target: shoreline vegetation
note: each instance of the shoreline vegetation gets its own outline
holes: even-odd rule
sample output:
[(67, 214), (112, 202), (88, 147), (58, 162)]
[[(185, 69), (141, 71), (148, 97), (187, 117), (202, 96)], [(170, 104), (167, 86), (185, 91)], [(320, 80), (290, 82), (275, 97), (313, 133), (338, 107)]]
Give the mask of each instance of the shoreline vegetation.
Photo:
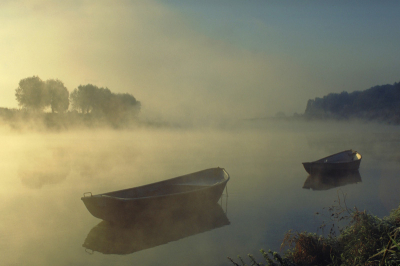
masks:
[(74, 128), (97, 128), (101, 127), (122, 128), (127, 128), (140, 125), (157, 126), (157, 122), (145, 122), (138, 119), (141, 108), (141, 103), (132, 95), (128, 93), (113, 93), (107, 88), (98, 87), (92, 84), (80, 85), (70, 93), (61, 80), (55, 79), (51, 79), (44, 81), (37, 76), (21, 79), (15, 91), (15, 95), (20, 109), (14, 108), (0, 108), (0, 121), (14, 130), (66, 130)]
[[(100, 88), (92, 84), (80, 85), (70, 93), (61, 80), (55, 79), (50, 79), (43, 82), (37, 75), (20, 80), (19, 85), (15, 92), (16, 99), (20, 108), (6, 108), (0, 107), (0, 122), (9, 126), (14, 130), (45, 130), (56, 131), (80, 128), (93, 128), (110, 127), (116, 129), (133, 128), (143, 126), (158, 127), (173, 126), (167, 122), (157, 121), (144, 121), (139, 118), (141, 103), (132, 95), (128, 93), (113, 93), (107, 88)], [(304, 114), (295, 113), (291, 116), (287, 116), (284, 112), (279, 112), (273, 117), (252, 118), (243, 120), (252, 122), (263, 121), (347, 121), (375, 122), (393, 125), (400, 125), (400, 82), (397, 83), (377, 86), (362, 91), (331, 93), (323, 97), (308, 100)]]
[(22, 109), (4, 108), (0, 107), (0, 123), (7, 126), (14, 131), (23, 131), (27, 130), (38, 131), (64, 131), (76, 129), (97, 129), (102, 128), (123, 129), (136, 128), (144, 126), (149, 127), (161, 127), (172, 126), (168, 123), (159, 121), (148, 121), (140, 119), (135, 113), (135, 115), (124, 113), (110, 113), (108, 114), (92, 112), (94, 113), (82, 113), (75, 111), (68, 111), (64, 113), (38, 112), (31, 112), (30, 110)]
[[(363, 265), (367, 266), (400, 265), (400, 206), (392, 210), (389, 215), (383, 218), (379, 218), (365, 211), (360, 211), (356, 208), (351, 210), (341, 205), (339, 199), (339, 205), (328, 208), (330, 214), (329, 216), (332, 223), (328, 236), (319, 235), (315, 233), (303, 232), (299, 232), (295, 233), (290, 230), (285, 235), (281, 247), (281, 251), (287, 249), (282, 256), (277, 252), (260, 250), (266, 264), (257, 261), (253, 255), (248, 254), (248, 260), (251, 264), (246, 264), (245, 260), (238, 256), (237, 260), (228, 257), (228, 260), (235, 266), (259, 265), (278, 266), (338, 266)], [(347, 221), (347, 225), (341, 228), (336, 225)], [(326, 228), (327, 224), (323, 223), (320, 227), (320, 230)], [(335, 235), (338, 230), (339, 235)]]
[(295, 113), (291, 116), (287, 115), (281, 111), (273, 117), (251, 118), (245, 120), (252, 121), (260, 121), (264, 120), (281, 121), (352, 121), (377, 122), (385, 124), (400, 125), (400, 82), (397, 83), (377, 86), (361, 91), (356, 91), (349, 93), (345, 91), (338, 93), (331, 93), (321, 98), (317, 98), (308, 100), (304, 114)]

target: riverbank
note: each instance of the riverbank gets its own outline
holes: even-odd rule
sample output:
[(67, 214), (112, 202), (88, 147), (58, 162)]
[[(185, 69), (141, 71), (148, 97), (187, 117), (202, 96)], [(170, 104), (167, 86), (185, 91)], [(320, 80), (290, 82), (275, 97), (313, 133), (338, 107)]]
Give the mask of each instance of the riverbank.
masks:
[[(260, 250), (263, 256), (268, 265), (275, 266), (279, 265), (296, 266), (327, 265), (335, 266), (359, 265), (377, 266), (386, 265), (400, 265), (400, 206), (391, 211), (390, 215), (383, 218), (379, 218), (365, 211), (360, 211), (356, 209), (350, 210), (345, 207), (340, 210), (334, 208), (331, 209), (332, 225), (329, 235), (325, 237), (321, 235), (306, 232), (294, 233), (290, 231), (285, 235), (281, 248), (286, 250), (283, 256), (276, 252)], [(339, 229), (340, 234), (336, 236), (334, 231), (335, 223), (339, 223), (345, 219), (349, 219), (349, 223), (344, 227)], [(245, 262), (241, 257), (237, 257), (240, 264), (228, 257), (234, 266), (246, 266)], [(253, 256), (249, 254), (250, 265), (265, 265), (256, 261)]]

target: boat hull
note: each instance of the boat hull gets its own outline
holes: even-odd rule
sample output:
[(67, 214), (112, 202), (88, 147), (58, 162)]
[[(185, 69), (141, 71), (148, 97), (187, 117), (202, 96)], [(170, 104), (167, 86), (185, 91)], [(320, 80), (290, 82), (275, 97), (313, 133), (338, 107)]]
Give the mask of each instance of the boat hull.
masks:
[(344, 174), (353, 172), (358, 171), (361, 162), (362, 156), (357, 152), (350, 150), (346, 150), (312, 162), (306, 162), (302, 163), (306, 171), (311, 175), (319, 174), (330, 175)]
[(315, 174), (325, 174), (327, 175), (332, 174), (332, 175), (344, 173), (342, 174), (358, 171), (361, 161), (362, 160), (357, 160), (359, 161), (355, 161), (344, 163), (323, 163), (315, 162), (303, 163), (304, 168), (310, 175)]
[[(207, 186), (186, 185), (176, 184), (179, 179), (171, 179), (171, 182), (165, 181), (144, 186), (142, 190), (146, 190), (149, 191), (154, 187), (160, 187), (164, 186), (169, 188), (173, 187), (176, 193), (152, 196), (148, 196), (135, 198), (124, 198), (112, 196), (113, 192), (81, 198), (89, 212), (95, 217), (104, 220), (112, 222), (126, 222), (136, 215), (140, 215), (145, 211), (161, 211), (166, 209), (181, 208), (194, 208), (201, 205), (202, 206), (217, 203), (223, 192), (229, 179), (229, 174), (228, 177), (213, 185)], [(115, 195), (129, 192), (130, 189), (119, 192), (114, 192)], [(134, 188), (131, 190), (141, 190), (140, 188)], [(227, 174), (225, 170), (220, 168), (222, 170)], [(203, 171), (211, 171), (209, 169)], [(200, 171), (199, 173), (205, 174)]]

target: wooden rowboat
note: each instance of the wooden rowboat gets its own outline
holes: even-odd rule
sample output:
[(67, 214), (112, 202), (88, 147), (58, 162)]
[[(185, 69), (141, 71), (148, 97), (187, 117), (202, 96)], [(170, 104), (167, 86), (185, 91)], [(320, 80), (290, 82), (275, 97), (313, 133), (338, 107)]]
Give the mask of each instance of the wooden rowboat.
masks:
[(137, 187), (100, 194), (94, 195), (90, 192), (85, 193), (81, 199), (91, 214), (96, 217), (111, 222), (125, 222), (131, 218), (132, 214), (139, 215), (145, 211), (160, 211), (167, 208), (190, 208), (196, 205), (216, 204), (220, 198), (230, 177), (226, 170), (218, 167), (204, 170), (159, 182)]
[(325, 157), (316, 161), (310, 162), (306, 162), (302, 163), (305, 169), (310, 175), (317, 174), (333, 174), (349, 172), (356, 171), (358, 170), (360, 165), (362, 156), (358, 152), (351, 150), (346, 150), (341, 152)]

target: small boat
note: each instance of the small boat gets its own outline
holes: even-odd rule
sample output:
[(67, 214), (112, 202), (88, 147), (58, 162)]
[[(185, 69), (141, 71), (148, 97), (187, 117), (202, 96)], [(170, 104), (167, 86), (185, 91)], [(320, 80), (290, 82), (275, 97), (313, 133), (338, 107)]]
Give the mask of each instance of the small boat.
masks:
[(317, 174), (333, 174), (349, 172), (356, 171), (358, 170), (360, 165), (362, 156), (358, 152), (351, 150), (346, 150), (341, 152), (325, 157), (316, 161), (310, 162), (306, 162), (302, 163), (305, 169), (310, 175)]
[(146, 211), (152, 211), (156, 212), (169, 208), (191, 208), (196, 205), (204, 205), (217, 203), (223, 192), (230, 177), (226, 170), (218, 167), (204, 170), (162, 181), (142, 186), (95, 195), (87, 191), (81, 199), (90, 213), (96, 217), (111, 222), (125, 222), (131, 219), (133, 214), (137, 216)]

